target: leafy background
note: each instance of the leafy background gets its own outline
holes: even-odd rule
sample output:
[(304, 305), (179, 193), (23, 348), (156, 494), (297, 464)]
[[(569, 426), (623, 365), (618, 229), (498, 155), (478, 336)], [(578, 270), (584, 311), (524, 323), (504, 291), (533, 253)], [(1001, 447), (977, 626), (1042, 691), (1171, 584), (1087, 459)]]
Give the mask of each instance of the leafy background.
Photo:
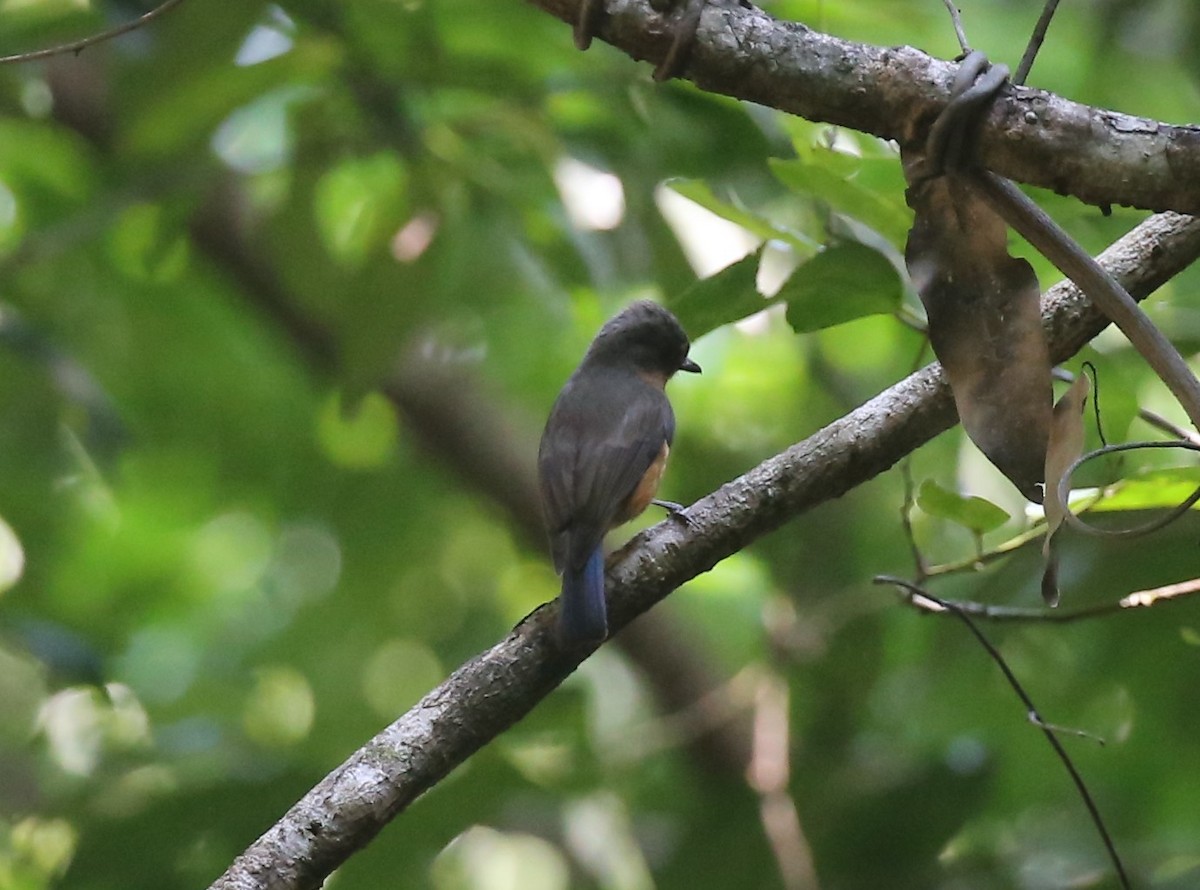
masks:
[[(453, 669), (557, 591), (543, 548), (521, 536), (491, 498), (440, 460), (418, 417), (399, 413), (378, 387), (415, 366), (451, 367), (505, 423), (519, 466), (532, 466), (541, 419), (599, 323), (632, 298), (649, 295), (677, 308), (706, 373), (671, 384), (680, 427), (664, 495), (687, 503), (832, 420), (909, 372), (922, 355), (919, 305), (895, 267), (909, 218), (896, 157), (886, 145), (669, 83), (603, 45), (578, 55), (566, 26), (518, 0), (193, 1), (141, 32), (76, 56), (0, 69), (0, 888), (204, 887), (312, 784)], [(897, 472), (795, 521), (681, 589), (656, 611), (675, 645), (718, 682), (711, 699), (745, 731), (758, 689), (787, 695), (789, 791), (824, 888), (1113, 887), (1102, 851), (1069, 781), (989, 660), (957, 622), (920, 616), (868, 581), (877, 572), (910, 572)], [(698, 756), (697, 727), (657, 707), (653, 666), (610, 644), (528, 718), (426, 796), (332, 878), (331, 888), (779, 887), (782, 882), (753, 791), (737, 763)], [(1185, 603), (1076, 624), (992, 625), (987, 629), (1050, 720), (1103, 735), (1108, 746), (1067, 740), (1140, 886), (1186, 888), (1200, 881), (1200, 817), (1193, 778), (1200, 758), (1200, 604)], [(1065, 3), (1030, 82), (1085, 102), (1172, 121), (1194, 120), (1200, 97), (1200, 7), (1182, 0)], [(990, 548), (1025, 529), (1023, 506), (955, 430), (918, 452), (911, 469), (929, 512), (915, 511), (916, 536), (932, 561), (967, 559), (977, 543), (944, 491), (989, 498), (1012, 516), (982, 538)], [(1073, 535), (1064, 542), (1061, 575), (1068, 608), (1195, 575), (1198, 522), (1188, 518), (1150, 539), (1104, 547)], [(942, 5), (932, 0), (776, 1), (769, 11), (848, 38), (957, 53)], [(72, 38), (145, 11), (135, 4), (32, 0), (0, 6), (0, 52), (15, 52)], [(1120, 338), (1106, 333), (1092, 347), (1108, 438), (1146, 437), (1137, 405), (1180, 416)], [(936, 590), (991, 603), (1036, 605), (1040, 567), (1036, 544), (978, 574), (954, 576)], [(995, 60), (1017, 59), (1040, 2), (964, 3), (967, 32)], [(1038, 196), (1088, 249), (1098, 250), (1140, 218)], [(1149, 311), (1187, 351), (1200, 339), (1194, 272), (1154, 297)], [(1152, 476), (1123, 507), (1156, 506), (1180, 474)], [(1139, 456), (1090, 470), (1092, 484), (1130, 476), (1158, 460)], [(471, 404), (461, 388), (445, 388), (444, 405)]]

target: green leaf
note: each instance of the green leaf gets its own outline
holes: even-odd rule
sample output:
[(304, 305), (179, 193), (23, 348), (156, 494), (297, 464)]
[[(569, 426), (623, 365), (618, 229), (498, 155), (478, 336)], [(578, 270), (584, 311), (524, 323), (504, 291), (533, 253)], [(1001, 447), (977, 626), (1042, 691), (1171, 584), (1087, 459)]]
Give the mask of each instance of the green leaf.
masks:
[[(337, 63), (338, 51), (334, 44), (319, 40), (307, 40), (297, 43), (291, 51), (263, 63), (247, 66), (233, 65), (215, 56), (207, 57), (196, 47), (172, 67), (157, 65), (143, 83), (126, 95), (124, 111), (129, 117), (129, 124), (121, 133), (121, 156), (173, 158), (207, 141), (218, 126), (234, 111), (261, 98), (273, 89), (286, 85), (291, 89), (316, 83)], [(239, 9), (232, 19), (245, 15), (244, 9)]]
[[(771, 159), (768, 166), (780, 182), (796, 193), (822, 201), (835, 211), (866, 224), (880, 233), (896, 246), (903, 245), (912, 222), (912, 215), (902, 202), (903, 182), (899, 172), (899, 163), (882, 159), (858, 162), (860, 166), (869, 166), (873, 178), (886, 179), (890, 168), (894, 168), (899, 188), (890, 192), (877, 191), (862, 185), (854, 175), (848, 176), (838, 169), (800, 159), (788, 160)], [(832, 152), (824, 152), (839, 161), (838, 166), (843, 166), (846, 156)]]
[(179, 278), (187, 269), (189, 252), (187, 239), (166, 218), (163, 208), (156, 204), (141, 203), (132, 205), (121, 212), (114, 226), (109, 230), (107, 244), (109, 257), (118, 270), (132, 279), (157, 284), (169, 283)]
[(0, 121), (0, 250), (6, 251), (16, 247), (27, 233), (55, 223), (68, 214), (86, 207), (94, 192), (97, 179), (95, 165), (86, 145), (74, 134), (23, 121), (9, 119)]
[(1010, 519), (1010, 515), (1004, 510), (986, 499), (976, 496), (964, 496), (942, 487), (934, 479), (927, 479), (922, 482), (917, 495), (917, 504), (927, 514), (952, 521), (969, 529), (978, 535), (997, 529)]
[(814, 241), (796, 232), (780, 227), (763, 217), (734, 203), (717, 197), (708, 183), (698, 180), (675, 179), (667, 182), (667, 186), (680, 195), (692, 201), (716, 215), (745, 229), (752, 234), (765, 240), (781, 240), (811, 250), (815, 245)]
[(666, 300), (666, 306), (674, 312), (691, 338), (696, 339), (717, 328), (749, 316), (772, 305), (774, 301), (760, 294), (755, 283), (761, 254), (761, 249), (735, 262), (709, 277), (698, 281), (683, 292)]
[[(1092, 507), (1091, 511), (1114, 511), (1170, 509), (1185, 501), (1200, 485), (1200, 467), (1181, 467), (1151, 471), (1140, 476), (1122, 481), (1116, 484), (1111, 495), (1102, 499)], [(1200, 509), (1199, 505), (1192, 509)]]
[(355, 405), (347, 407), (338, 395), (331, 395), (320, 408), (317, 420), (317, 437), (324, 453), (335, 465), (350, 469), (369, 469), (383, 466), (394, 456), (398, 435), (398, 426), (395, 413), (389, 402), (377, 392), (370, 392)]
[(372, 251), (382, 248), (407, 211), (407, 192), (408, 174), (403, 161), (393, 153), (384, 151), (365, 158), (357, 158), (343, 162), (324, 175), (318, 184), (314, 198), (317, 227), (326, 247), (335, 258), (352, 268), (361, 266)]
[(894, 312), (899, 306), (904, 292), (899, 273), (882, 254), (866, 246), (855, 243), (845, 243), (828, 248), (795, 270), (775, 297), (788, 303), (787, 320), (797, 332), (805, 333), (836, 325), (869, 315)]

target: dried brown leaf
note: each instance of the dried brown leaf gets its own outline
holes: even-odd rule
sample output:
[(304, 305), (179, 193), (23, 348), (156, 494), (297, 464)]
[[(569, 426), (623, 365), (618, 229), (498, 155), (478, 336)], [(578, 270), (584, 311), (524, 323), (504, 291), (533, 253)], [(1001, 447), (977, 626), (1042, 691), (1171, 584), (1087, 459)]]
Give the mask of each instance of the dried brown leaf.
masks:
[[(1041, 502), (1052, 403), (1051, 366), (1040, 315), (1040, 290), (1030, 263), (1007, 253), (1007, 227), (972, 186), (968, 176), (953, 172), (934, 178), (916, 180), (906, 195), (915, 215), (905, 254), (910, 275), (926, 309), (931, 344), (949, 380), (964, 430), (985, 455), (1030, 501)], [(920, 169), (920, 158), (908, 168)]]
[(1068, 506), (1059, 496), (1060, 482), (1067, 471), (1083, 452), (1085, 437), (1083, 413), (1090, 387), (1088, 377), (1081, 373), (1054, 406), (1052, 416), (1045, 466), (1045, 493), (1044, 506), (1047, 529), (1043, 547), (1045, 566), (1042, 583), (1042, 595), (1047, 604), (1053, 606), (1058, 604), (1056, 533), (1064, 521)]

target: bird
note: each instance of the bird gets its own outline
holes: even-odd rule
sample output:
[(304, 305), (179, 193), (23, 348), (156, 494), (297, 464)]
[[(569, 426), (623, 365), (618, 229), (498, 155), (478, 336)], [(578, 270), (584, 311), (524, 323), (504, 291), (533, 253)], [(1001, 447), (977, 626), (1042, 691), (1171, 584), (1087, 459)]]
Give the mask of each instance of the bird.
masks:
[(603, 538), (609, 530), (640, 515), (652, 501), (680, 513), (680, 506), (654, 500), (675, 434), (675, 416), (665, 393), (665, 385), (677, 371), (700, 373), (701, 367), (689, 357), (690, 342), (680, 322), (669, 310), (649, 300), (636, 301), (604, 324), (562, 389), (551, 410), (539, 445), (538, 464), (540, 491), (555, 570), (563, 576), (556, 638), (567, 650), (601, 643), (608, 635), (604, 579)]

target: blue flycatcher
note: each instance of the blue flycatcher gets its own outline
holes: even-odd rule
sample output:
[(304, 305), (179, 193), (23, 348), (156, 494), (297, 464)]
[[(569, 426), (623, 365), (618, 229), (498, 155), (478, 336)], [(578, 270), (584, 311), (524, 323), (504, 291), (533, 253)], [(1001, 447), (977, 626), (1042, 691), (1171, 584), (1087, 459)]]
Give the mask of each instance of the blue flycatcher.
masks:
[(674, 314), (650, 301), (638, 301), (605, 323), (555, 401), (541, 439), (538, 460), (541, 494), (555, 568), (563, 576), (558, 629), (560, 641), (568, 649), (600, 643), (608, 633), (604, 581), (603, 539), (607, 531), (641, 514), (655, 497), (675, 430), (674, 414), (665, 394), (665, 384), (677, 371), (700, 372), (700, 367), (688, 357), (689, 340)]

